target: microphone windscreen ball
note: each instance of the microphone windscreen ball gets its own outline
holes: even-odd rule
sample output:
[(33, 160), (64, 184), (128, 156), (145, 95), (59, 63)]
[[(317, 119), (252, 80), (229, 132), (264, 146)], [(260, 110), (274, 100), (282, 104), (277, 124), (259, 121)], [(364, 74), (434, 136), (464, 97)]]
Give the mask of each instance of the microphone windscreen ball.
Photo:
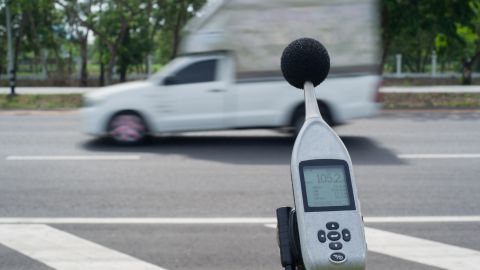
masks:
[(319, 85), (328, 75), (330, 67), (330, 59), (327, 51), (323, 45), (317, 40), (310, 38), (301, 38), (290, 43), (283, 51), (281, 59), (281, 69), (284, 77), (291, 85), (297, 88), (303, 89), (304, 83), (309, 80), (315, 86)]

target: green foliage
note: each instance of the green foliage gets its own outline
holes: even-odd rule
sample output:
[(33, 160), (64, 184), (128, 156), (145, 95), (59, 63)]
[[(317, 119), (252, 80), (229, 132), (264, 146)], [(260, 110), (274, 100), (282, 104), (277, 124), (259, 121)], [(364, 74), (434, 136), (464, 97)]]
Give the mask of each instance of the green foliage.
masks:
[[(466, 62), (471, 60), (475, 61), (480, 51), (480, 0), (434, 0), (430, 1), (408, 0), (381, 0), (382, 20), (382, 35), (384, 47), (383, 62), (393, 59), (395, 54), (399, 53), (403, 54), (404, 70), (412, 72), (424, 72), (433, 50), (437, 53), (439, 62), (443, 66), (447, 63), (457, 62), (456, 66), (464, 70)], [(470, 66), (474, 63), (466, 63)]]
[[(82, 39), (86, 39), (89, 31), (95, 44), (89, 46), (88, 52), (90, 61), (100, 62), (107, 66), (111, 74), (116, 64), (118, 70), (127, 72), (130, 66), (144, 66), (148, 55), (154, 55), (154, 63), (163, 64), (169, 60), (175, 53), (180, 41), (180, 31), (185, 24), (207, 0), (34, 0), (17, 0), (8, 2), (11, 9), (13, 23), (16, 27), (14, 31), (14, 38), (19, 41), (16, 47), (18, 59), (29, 58), (32, 62), (39, 63), (45, 51), (49, 52), (49, 63), (53, 57), (60, 70), (67, 71), (65, 64), (70, 63), (69, 68), (71, 69), (73, 60), (80, 57), (80, 43)], [(0, 44), (6, 44), (6, 31), (1, 27), (5, 22), (5, 0), (0, 0)], [(5, 71), (5, 59), (0, 57), (0, 71)], [(6, 52), (5, 46), (0, 46), (0, 53), (5, 56)]]
[[(5, 17), (5, 6), (8, 5), (10, 9), (11, 17), (13, 48), (18, 51), (15, 55), (16, 59), (21, 58), (26, 53), (33, 53), (34, 56), (39, 58), (42, 50), (51, 52), (58, 64), (62, 65), (61, 56), (61, 45), (66, 36), (64, 25), (61, 22), (62, 14), (55, 8), (52, 0), (38, 0), (34, 1), (26, 0), (17, 0), (13, 1), (8, 1), (4, 2), (0, 10), (1, 28), (0, 38), (2, 44), (7, 44)], [(6, 56), (6, 46), (0, 46), (0, 53)], [(2, 59), (0, 63), (2, 66), (6, 65), (6, 59)]]
[[(115, 67), (118, 72), (123, 75), (133, 70), (144, 71), (148, 56), (153, 56), (154, 64), (163, 65), (176, 55), (182, 36), (181, 30), (187, 22), (204, 4), (207, 0), (18, 0), (8, 2), (12, 15), (12, 23), (14, 27), (14, 45), (17, 63), (26, 60), (36, 67), (20, 72), (39, 72), (43, 55), (48, 52), (49, 61), (44, 66), (58, 70), (58, 75), (77, 73), (75, 61), (81, 58), (83, 52), (88, 55), (88, 62), (97, 64), (102, 63), (106, 73), (111, 76)], [(403, 70), (408, 72), (427, 72), (432, 51), (436, 51), (440, 68), (450, 68), (469, 76), (471, 69), (480, 68), (480, 0), (380, 0), (383, 45), (384, 51), (382, 59), (385, 66), (393, 66), (395, 54), (403, 54)], [(6, 55), (5, 9), (6, 0), (0, 0), (0, 55)], [(0, 57), (0, 72), (6, 73), (6, 57)], [(81, 50), (81, 42), (85, 40), (90, 35), (88, 50)]]

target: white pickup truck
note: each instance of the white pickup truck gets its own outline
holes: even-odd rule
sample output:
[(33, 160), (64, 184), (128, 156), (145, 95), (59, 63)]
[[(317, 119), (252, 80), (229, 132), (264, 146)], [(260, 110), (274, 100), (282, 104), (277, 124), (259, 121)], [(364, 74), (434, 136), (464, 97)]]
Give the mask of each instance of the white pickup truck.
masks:
[[(303, 91), (294, 88), (284, 81), (282, 77), (270, 78), (263, 77), (244, 79), (236, 78), (234, 58), (229, 53), (212, 53), (206, 54), (187, 55), (175, 59), (159, 73), (144, 81), (133, 82), (110, 86), (85, 95), (83, 113), (84, 129), (87, 133), (99, 136), (110, 136), (118, 142), (136, 142), (143, 139), (145, 135), (190, 131), (255, 128), (279, 128), (290, 127), (295, 131), (302, 125), (304, 116)], [(317, 88), (317, 96), (323, 117), (332, 125), (342, 123), (354, 118), (371, 116), (375, 114), (379, 108), (376, 99), (380, 76), (372, 74), (339, 74), (331, 73), (326, 81)]]
[(107, 87), (85, 95), (84, 128), (87, 133), (101, 136), (108, 135), (120, 142), (136, 142), (148, 134), (161, 134), (187, 131), (253, 128), (291, 128), (296, 131), (303, 121), (303, 91), (295, 89), (285, 82), (280, 71), (280, 57), (285, 46), (295, 39), (303, 37), (315, 38), (325, 45), (330, 54), (331, 70), (328, 79), (317, 88), (317, 95), (321, 111), (327, 121), (332, 125), (343, 123), (351, 119), (375, 115), (379, 107), (376, 100), (380, 79), (378, 73), (379, 39), (378, 0), (281, 0), (210, 0), (186, 26), (179, 51), (181, 56), (175, 59), (147, 81), (127, 83)]

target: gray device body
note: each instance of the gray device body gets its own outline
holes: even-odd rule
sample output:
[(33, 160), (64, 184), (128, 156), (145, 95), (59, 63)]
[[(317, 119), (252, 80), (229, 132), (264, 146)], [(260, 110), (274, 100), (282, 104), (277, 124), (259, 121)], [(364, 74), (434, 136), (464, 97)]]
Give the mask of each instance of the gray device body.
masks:
[[(304, 86), (306, 110), (306, 119), (295, 141), (291, 161), (291, 175), (301, 252), (306, 270), (333, 269), (365, 269), (367, 250), (364, 232), (364, 228), (351, 160), (348, 151), (338, 136), (321, 117), (318, 107), (313, 84), (306, 82)], [(345, 168), (346, 179), (349, 196), (349, 205), (337, 207), (309, 207), (306, 196), (307, 188), (304, 181), (302, 167), (310, 165), (319, 168), (326, 164), (335, 164), (339, 168)], [(327, 229), (327, 223), (332, 227), (339, 227), (335, 229)], [(335, 231), (340, 235), (340, 239), (335, 241), (329, 240), (339, 238)]]

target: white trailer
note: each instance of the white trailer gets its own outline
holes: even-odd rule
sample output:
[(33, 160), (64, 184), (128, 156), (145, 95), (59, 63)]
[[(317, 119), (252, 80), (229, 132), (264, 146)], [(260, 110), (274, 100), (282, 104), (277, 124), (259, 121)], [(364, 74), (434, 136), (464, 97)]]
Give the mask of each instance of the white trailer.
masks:
[(205, 53), (215, 51), (225, 51), (232, 52), (235, 57), (237, 77), (242, 78), (253, 76), (272, 75), (279, 75), (280, 56), (286, 45), (297, 38), (308, 37), (320, 40), (330, 53), (332, 69), (329, 75), (348, 74), (378, 74), (379, 53), (380, 49), (379, 21), (377, 0), (233, 0), (209, 1), (199, 13), (199, 15), (188, 23), (184, 30), (184, 38), (179, 50), (181, 54)]

